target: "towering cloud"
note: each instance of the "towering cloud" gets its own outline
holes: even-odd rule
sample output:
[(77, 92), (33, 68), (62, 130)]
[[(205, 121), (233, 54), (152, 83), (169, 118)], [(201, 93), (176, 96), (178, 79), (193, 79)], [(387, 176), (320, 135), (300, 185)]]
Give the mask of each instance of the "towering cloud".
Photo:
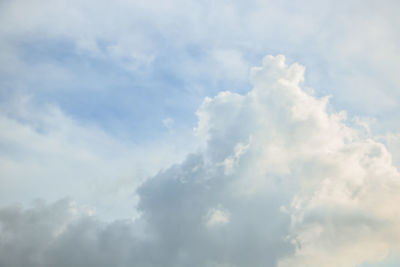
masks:
[(400, 209), (396, 205), (400, 200), (400, 174), (391, 161), (391, 155), (383, 144), (375, 141), (373, 137), (346, 123), (346, 113), (329, 111), (328, 97), (318, 98), (306, 92), (302, 86), (304, 78), (304, 67), (298, 64), (286, 65), (284, 56), (265, 56), (261, 66), (251, 69), (253, 89), (244, 95), (223, 91), (213, 98), (206, 98), (197, 112), (199, 121), (195, 133), (203, 143), (200, 151), (190, 155), (182, 163), (172, 166), (149, 179), (138, 189), (140, 217), (133, 222), (121, 221), (106, 223), (96, 220), (88, 210), (81, 210), (63, 201), (49, 206), (41, 205), (27, 211), (11, 207), (2, 209), (0, 213), (0, 246), (2, 253), (0, 260), (2, 266), (78, 266), (206, 266), (215, 267), (274, 266), (285, 267), (356, 266), (365, 262), (383, 260), (389, 253), (397, 251), (400, 240)]

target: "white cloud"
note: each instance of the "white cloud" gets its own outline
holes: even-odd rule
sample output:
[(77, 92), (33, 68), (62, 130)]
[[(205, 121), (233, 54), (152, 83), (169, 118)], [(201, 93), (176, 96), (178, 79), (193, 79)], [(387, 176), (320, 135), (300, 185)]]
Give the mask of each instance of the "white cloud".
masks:
[[(287, 67), (284, 56), (268, 56), (263, 60), (263, 65), (252, 70), (253, 89), (246, 96), (224, 91), (213, 98), (207, 98), (198, 111), (199, 121), (196, 133), (203, 139), (204, 150), (201, 156), (197, 156), (146, 183), (140, 192), (142, 210), (150, 223), (157, 217), (156, 228), (169, 229), (160, 231), (177, 231), (184, 237), (186, 232), (176, 225), (190, 225), (191, 232), (201, 231), (195, 222), (205, 209), (208, 213), (220, 204), (229, 210), (229, 224), (217, 236), (225, 231), (234, 237), (225, 237), (230, 247), (243, 243), (251, 244), (252, 249), (267, 248), (269, 241), (281, 249), (266, 258), (254, 254), (251, 262), (242, 262), (234, 257), (233, 252), (209, 235), (205, 246), (217, 246), (221, 253), (227, 256), (225, 264), (263, 266), (269, 261), (270, 265), (289, 266), (355, 266), (367, 261), (379, 261), (398, 250), (400, 222), (398, 218), (399, 209), (392, 203), (397, 203), (400, 183), (400, 175), (392, 164), (391, 155), (383, 144), (373, 140), (368, 130), (352, 128), (346, 122), (346, 112), (328, 112), (328, 98), (318, 98), (308, 94), (303, 90), (304, 68), (296, 63)], [(241, 239), (233, 234), (233, 229), (246, 235), (250, 228), (258, 234)], [(182, 244), (191, 244), (199, 241), (195, 235), (181, 240)], [(170, 216), (174, 217), (167, 226), (161, 224)], [(190, 252), (190, 246), (179, 248)], [(216, 257), (209, 260), (221, 262), (220, 258)], [(290, 242), (295, 250), (292, 255)], [(256, 222), (263, 222), (255, 227)]]
[(206, 219), (206, 225), (210, 227), (227, 224), (230, 220), (230, 217), (229, 212), (223, 210), (218, 208), (212, 208), (207, 212)]
[[(378, 262), (399, 252), (400, 234), (400, 210), (396, 205), (400, 200), (400, 174), (392, 164), (391, 155), (384, 145), (376, 140), (365, 130), (349, 127), (344, 112), (328, 112), (328, 97), (319, 98), (305, 92), (302, 87), (304, 68), (298, 64), (287, 65), (284, 56), (266, 56), (261, 66), (252, 69), (253, 89), (244, 95), (224, 91), (213, 98), (206, 98), (197, 113), (199, 120), (196, 132), (204, 145), (200, 151), (189, 156), (182, 162), (160, 172), (143, 183), (138, 190), (140, 215), (135, 221), (102, 223), (84, 213), (79, 220), (62, 219), (68, 224), (54, 235), (51, 224), (42, 228), (45, 233), (43, 238), (28, 239), (23, 247), (7, 225), (16, 225), (21, 235), (33, 233), (39, 225), (48, 223), (57, 211), (41, 212), (57, 204), (23, 211), (13, 208), (4, 208), (0, 214), (1, 235), (10, 237), (2, 240), (4, 246), (18, 248), (9, 258), (5, 266), (16, 266), (21, 262), (34, 266), (106, 266), (111, 264), (115, 266), (135, 265), (146, 266), (274, 266), (285, 267), (356, 266), (365, 262)], [(20, 214), (12, 217), (17, 222), (27, 220), (31, 215), (40, 222), (31, 226), (18, 223), (8, 224), (9, 214)], [(41, 243), (29, 254), (23, 254), (24, 248), (34, 242)], [(72, 210), (61, 205), (60, 210)]]

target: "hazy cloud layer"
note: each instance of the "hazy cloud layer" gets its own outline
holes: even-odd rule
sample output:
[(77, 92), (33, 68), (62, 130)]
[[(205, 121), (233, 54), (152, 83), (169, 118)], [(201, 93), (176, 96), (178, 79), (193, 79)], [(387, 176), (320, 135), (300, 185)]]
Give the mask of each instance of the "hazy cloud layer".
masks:
[(197, 152), (188, 156), (181, 164), (176, 164), (145, 181), (138, 190), (140, 216), (133, 221), (101, 222), (92, 215), (93, 211), (64, 200), (48, 205), (39, 203), (29, 210), (14, 206), (2, 208), (0, 212), (0, 265), (5, 266), (189, 266), (274, 266), (285, 267), (356, 266), (363, 263), (383, 260), (391, 253), (398, 252), (400, 239), (399, 200), (400, 174), (392, 164), (392, 158), (386, 147), (367, 132), (346, 123), (346, 112), (330, 112), (328, 97), (318, 98), (303, 89), (304, 67), (298, 64), (287, 65), (283, 56), (266, 56), (261, 65), (250, 70), (253, 89), (245, 95), (224, 91), (212, 98), (206, 98), (197, 112), (198, 122), (195, 132), (200, 139), (202, 148)]
[(97, 214), (106, 219), (125, 218), (134, 216), (132, 199), (134, 195), (135, 188), (146, 178), (155, 174), (161, 168), (165, 168), (185, 157), (187, 149), (195, 146), (195, 142), (189, 142), (189, 133), (183, 131), (178, 133), (171, 132), (150, 143), (145, 142), (138, 144), (127, 139), (115, 137), (93, 124), (83, 123), (66, 114), (55, 105), (36, 105), (31, 98), (24, 95), (18, 95), (0, 107), (0, 201), (1, 205), (12, 203), (26, 204), (39, 197), (52, 202), (62, 197), (68, 196), (79, 202), (96, 207)]

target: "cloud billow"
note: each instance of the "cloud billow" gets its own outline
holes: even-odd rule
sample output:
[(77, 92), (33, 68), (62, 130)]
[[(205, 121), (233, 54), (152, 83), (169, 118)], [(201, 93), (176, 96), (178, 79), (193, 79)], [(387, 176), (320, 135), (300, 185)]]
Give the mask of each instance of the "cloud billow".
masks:
[(346, 123), (346, 112), (327, 112), (328, 97), (318, 98), (306, 92), (302, 86), (304, 78), (304, 67), (298, 64), (287, 65), (283, 56), (265, 56), (262, 66), (251, 69), (253, 89), (244, 95), (224, 91), (212, 98), (206, 98), (197, 112), (199, 122), (194, 132), (202, 142), (202, 149), (188, 156), (182, 163), (170, 167), (145, 181), (138, 190), (139, 200), (138, 209), (141, 216), (134, 221), (116, 221), (109, 223), (99, 221), (86, 209), (72, 206), (66, 199), (50, 205), (41, 205), (25, 210), (14, 207), (3, 208), (0, 213), (0, 266), (208, 266), (212, 267), (277, 266), (281, 267), (354, 266), (369, 261), (378, 261), (397, 250), (400, 237), (399, 209), (393, 204), (399, 202), (400, 176), (398, 170), (392, 165), (391, 156), (384, 145)]

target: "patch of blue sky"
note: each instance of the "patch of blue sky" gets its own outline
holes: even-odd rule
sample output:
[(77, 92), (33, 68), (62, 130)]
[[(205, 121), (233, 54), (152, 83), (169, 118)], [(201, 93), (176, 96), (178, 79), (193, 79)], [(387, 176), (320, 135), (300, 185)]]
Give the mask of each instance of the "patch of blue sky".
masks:
[[(68, 114), (80, 120), (87, 120), (111, 129), (110, 125), (116, 121), (121, 121), (121, 127), (125, 125), (126, 130), (140, 128), (147, 135), (155, 129), (162, 127), (162, 120), (167, 116), (172, 116), (179, 120), (186, 122), (194, 117), (193, 112), (191, 118), (187, 118), (188, 112), (180, 112), (190, 106), (192, 92), (186, 88), (185, 82), (179, 75), (166, 66), (171, 63), (166, 60), (157, 60), (152, 69), (145, 72), (127, 70), (118, 62), (114, 62), (108, 58), (100, 58), (78, 53), (73, 44), (67, 41), (47, 40), (41, 40), (30, 43), (26, 43), (20, 47), (21, 59), (34, 71), (38, 64), (46, 64), (59, 67), (68, 74), (68, 78), (59, 80), (48, 79), (47, 73), (35, 73), (36, 77), (26, 80), (22, 90), (33, 95), (33, 100), (38, 104), (53, 103), (59, 106)], [(133, 131), (137, 134), (141, 131)], [(8, 93), (3, 96), (8, 97)]]
[[(194, 112), (205, 96), (212, 96), (222, 90), (246, 90), (250, 87), (247, 81), (240, 84), (236, 81), (231, 81), (208, 76), (214, 71), (207, 69), (196, 75), (187, 78), (187, 68), (200, 66), (208, 68), (206, 60), (208, 51), (200, 46), (192, 45), (182, 50), (172, 49), (158, 51), (158, 55), (150, 66), (135, 70), (126, 69), (121, 62), (112, 60), (109, 56), (101, 57), (93, 57), (90, 53), (82, 54), (69, 40), (46, 40), (25, 41), (19, 48), (22, 61), (31, 68), (35, 76), (25, 80), (23, 91), (33, 95), (33, 100), (39, 104), (48, 103), (53, 103), (59, 106), (68, 114), (81, 121), (88, 121), (99, 125), (112, 133), (116, 126), (118, 132), (131, 132), (134, 138), (154, 137), (155, 133), (166, 130), (161, 121), (167, 117), (172, 117), (177, 124), (194, 126), (196, 119)], [(60, 69), (68, 77), (51, 79), (48, 73), (37, 72), (38, 65), (47, 65)]]

